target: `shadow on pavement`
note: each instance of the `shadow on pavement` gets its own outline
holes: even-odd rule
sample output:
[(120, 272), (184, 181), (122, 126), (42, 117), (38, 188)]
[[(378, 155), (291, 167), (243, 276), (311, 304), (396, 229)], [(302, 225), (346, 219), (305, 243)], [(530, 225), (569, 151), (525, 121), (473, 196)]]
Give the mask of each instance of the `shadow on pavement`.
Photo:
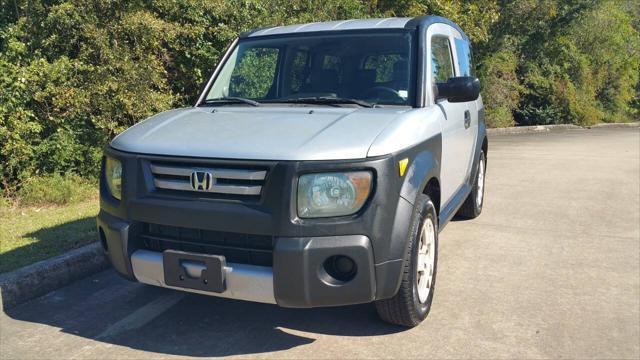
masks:
[[(299, 332), (343, 336), (375, 336), (399, 332), (405, 329), (384, 323), (378, 319), (373, 305), (369, 304), (331, 308), (309, 309), (286, 309), (272, 305), (238, 301), (185, 293), (129, 282), (118, 277), (112, 270), (108, 270), (6, 312), (8, 316), (17, 320), (49, 325), (60, 329), (64, 332), (102, 342), (160, 354), (203, 357), (208, 356), (246, 355), (285, 350), (311, 343), (315, 340)], [(10, 336), (21, 336), (18, 330), (15, 334), (5, 334), (10, 342)]]

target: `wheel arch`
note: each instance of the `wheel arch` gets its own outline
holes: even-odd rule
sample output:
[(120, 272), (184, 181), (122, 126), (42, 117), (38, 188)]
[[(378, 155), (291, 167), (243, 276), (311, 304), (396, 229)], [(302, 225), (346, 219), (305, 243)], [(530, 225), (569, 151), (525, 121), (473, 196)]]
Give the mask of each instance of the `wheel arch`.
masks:
[(422, 193), (430, 197), (434, 205), (436, 211), (436, 215), (440, 216), (441, 196), (440, 183), (437, 177), (431, 177), (427, 182), (423, 189)]

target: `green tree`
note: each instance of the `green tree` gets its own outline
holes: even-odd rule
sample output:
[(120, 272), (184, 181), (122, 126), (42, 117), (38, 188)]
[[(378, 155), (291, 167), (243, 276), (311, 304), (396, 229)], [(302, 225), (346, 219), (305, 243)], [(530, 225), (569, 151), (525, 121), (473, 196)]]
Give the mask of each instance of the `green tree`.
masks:
[(428, 15), (437, 15), (446, 17), (452, 20), (461, 26), (474, 43), (483, 43), (488, 41), (490, 37), (489, 31), (490, 27), (499, 17), (497, 0), (478, 0), (474, 1), (454, 0), (368, 0), (368, 6), (371, 13), (377, 16), (391, 16), (408, 17)]
[[(637, 29), (633, 25), (633, 8), (638, 6), (628, 1), (590, 0), (521, 0), (517, 1), (503, 1), (500, 5), (500, 18), (491, 29), (492, 41), (481, 49), (483, 82), (489, 84), (499, 84), (503, 93), (511, 89), (518, 89), (519, 104), (510, 103), (507, 107), (488, 96), (487, 107), (489, 113), (499, 108), (502, 119), (508, 107), (519, 124), (573, 123), (583, 125), (593, 124), (602, 121), (627, 121), (633, 118), (635, 110), (632, 106), (638, 81), (640, 43)], [(494, 55), (503, 52), (518, 54), (514, 76), (505, 77), (503, 72), (492, 73), (489, 69), (494, 69), (505, 60)], [(487, 119), (502, 124), (502, 120)]]
[[(640, 3), (631, 0), (234, 0), (0, 0), (0, 188), (13, 193), (24, 180), (36, 175), (70, 172), (85, 176), (96, 176), (103, 146), (113, 137), (138, 121), (163, 110), (192, 104), (225, 48), (241, 32), (256, 27), (341, 19), (389, 16), (443, 15), (460, 24), (473, 42), (475, 59), (483, 88), (487, 122), (491, 126), (556, 123), (591, 124), (602, 121), (626, 121), (639, 118), (640, 110)], [(266, 71), (247, 66), (247, 71)]]
[(131, 0), (75, 0), (41, 1), (0, 0), (0, 144), (0, 182), (3, 189), (13, 191), (23, 180), (40, 173), (74, 172), (86, 176), (96, 176), (103, 145), (121, 131), (152, 114), (171, 108), (192, 104), (223, 51), (239, 32), (260, 26), (366, 16), (362, 3), (346, 0), (314, 1), (252, 0)]

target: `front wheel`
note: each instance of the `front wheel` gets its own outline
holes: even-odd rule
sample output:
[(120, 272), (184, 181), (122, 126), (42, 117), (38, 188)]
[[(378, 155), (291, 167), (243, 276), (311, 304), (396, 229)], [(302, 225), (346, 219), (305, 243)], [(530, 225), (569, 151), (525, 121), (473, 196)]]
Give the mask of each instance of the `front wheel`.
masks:
[(420, 195), (415, 206), (415, 214), (411, 224), (408, 250), (403, 263), (403, 272), (400, 287), (395, 296), (389, 299), (376, 301), (376, 308), (379, 315), (383, 320), (395, 324), (410, 327), (416, 326), (425, 319), (430, 310), (434, 292), (437, 266), (438, 235), (437, 218), (435, 207), (428, 195)]
[(463, 218), (470, 219), (476, 218), (481, 214), (483, 206), (485, 182), (486, 162), (486, 157), (484, 151), (481, 151), (478, 163), (478, 167), (472, 190), (458, 212), (457, 215)]

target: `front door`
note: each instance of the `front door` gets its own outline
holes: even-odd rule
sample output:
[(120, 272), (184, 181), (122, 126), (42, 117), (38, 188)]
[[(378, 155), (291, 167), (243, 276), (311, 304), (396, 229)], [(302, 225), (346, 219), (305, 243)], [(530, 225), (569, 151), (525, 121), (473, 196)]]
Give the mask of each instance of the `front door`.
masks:
[[(442, 136), (441, 179), (440, 178), (442, 204), (446, 205), (462, 185), (466, 177), (469, 158), (469, 150), (467, 142), (467, 127), (465, 123), (465, 117), (470, 116), (467, 103), (451, 103), (445, 99), (439, 99), (435, 104), (443, 114), (441, 122)], [(455, 76), (453, 50), (448, 33), (434, 33), (430, 38), (430, 68), (431, 84), (444, 82)]]
[[(465, 180), (470, 182), (470, 178), (473, 168), (473, 162), (475, 153), (478, 131), (478, 105), (482, 103), (480, 99), (461, 104), (465, 107), (464, 119), (465, 123), (464, 146), (467, 158), (467, 162), (465, 172)], [(456, 76), (475, 76), (473, 69), (470, 44), (468, 40), (463, 38), (456, 30), (453, 36), (453, 43), (455, 50), (453, 52), (455, 60)]]

